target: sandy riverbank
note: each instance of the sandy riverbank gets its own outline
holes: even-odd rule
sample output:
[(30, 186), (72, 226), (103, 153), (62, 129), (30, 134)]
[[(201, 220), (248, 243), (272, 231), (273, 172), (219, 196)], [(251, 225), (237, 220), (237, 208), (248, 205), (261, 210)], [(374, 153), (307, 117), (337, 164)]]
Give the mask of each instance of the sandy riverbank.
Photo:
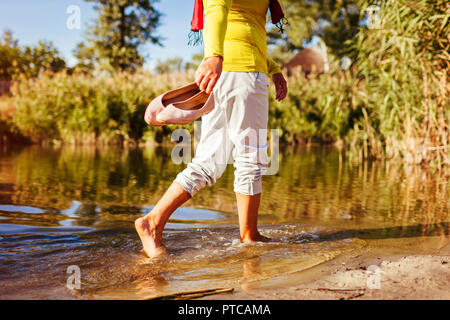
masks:
[(261, 282), (249, 283), (243, 283), (231, 293), (206, 297), (203, 299), (248, 299), (252, 300), (265, 299), (336, 299), (450, 299), (450, 239), (445, 236), (440, 237), (374, 240), (364, 248), (345, 255), (321, 265), (300, 273), (287, 275)]

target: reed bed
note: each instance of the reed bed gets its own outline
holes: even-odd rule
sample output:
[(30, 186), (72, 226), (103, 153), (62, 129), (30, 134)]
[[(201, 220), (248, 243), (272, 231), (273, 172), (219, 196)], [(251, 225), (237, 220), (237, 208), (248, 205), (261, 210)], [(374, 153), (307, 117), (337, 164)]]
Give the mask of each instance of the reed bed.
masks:
[[(449, 86), (448, 80), (450, 39), (450, 5), (446, 0), (429, 1), (386, 0), (382, 3), (380, 26), (375, 29), (362, 28), (355, 38), (346, 44), (351, 48), (353, 64), (348, 71), (340, 70), (338, 60), (330, 58), (330, 72), (306, 79), (299, 74), (289, 79), (289, 95), (283, 102), (276, 102), (273, 98), (275, 89), (271, 88), (269, 127), (280, 129), (282, 142), (290, 144), (332, 143), (341, 147), (350, 159), (400, 159), (407, 164), (424, 164), (438, 169), (450, 165), (450, 111), (448, 98)], [(12, 88), (12, 96), (0, 99), (0, 115), (3, 105), (14, 105), (15, 112), (7, 118), (8, 123), (17, 131), (36, 142), (45, 141), (72, 144), (102, 144), (162, 140), (169, 137), (174, 126), (154, 128), (146, 126), (143, 120), (145, 108), (152, 99), (163, 92), (194, 80), (194, 73), (154, 74), (142, 70), (133, 74), (117, 73), (93, 77), (80, 74), (68, 75), (64, 73), (44, 74), (38, 79), (16, 81)], [(362, 13), (368, 5), (362, 1)]]

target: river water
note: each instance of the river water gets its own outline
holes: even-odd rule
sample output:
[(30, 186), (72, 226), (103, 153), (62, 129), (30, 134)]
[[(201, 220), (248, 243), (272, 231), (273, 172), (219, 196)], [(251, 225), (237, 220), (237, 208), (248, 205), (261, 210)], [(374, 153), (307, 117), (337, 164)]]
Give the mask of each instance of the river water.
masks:
[(113, 299), (117, 298), (140, 299), (187, 291), (242, 286), (307, 269), (363, 247), (370, 239), (423, 238), (434, 236), (448, 236), (450, 214), (449, 179), (442, 173), (415, 167), (406, 167), (391, 163), (371, 162), (358, 163), (345, 160), (340, 151), (330, 147), (286, 148), (280, 152), (280, 166), (277, 174), (264, 177), (262, 200), (259, 219), (261, 233), (279, 241), (273, 243), (239, 244), (238, 218), (233, 189), (233, 169), (231, 164), (215, 186), (205, 188), (173, 214), (164, 232), (164, 241), (169, 254), (158, 260), (146, 258), (134, 228), (134, 220), (148, 212), (185, 165), (171, 162), (171, 148), (151, 148), (141, 149), (50, 147), (31, 146), (0, 148), (0, 299)]

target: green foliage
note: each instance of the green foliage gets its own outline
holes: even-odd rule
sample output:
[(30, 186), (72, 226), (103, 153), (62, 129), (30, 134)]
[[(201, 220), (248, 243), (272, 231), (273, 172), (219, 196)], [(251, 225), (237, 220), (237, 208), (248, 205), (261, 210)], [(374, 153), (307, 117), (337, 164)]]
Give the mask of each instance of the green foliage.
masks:
[(43, 141), (62, 140), (69, 143), (82, 144), (109, 143), (119, 143), (125, 140), (140, 140), (144, 135), (149, 138), (168, 133), (168, 128), (160, 128), (148, 127), (143, 119), (146, 107), (151, 100), (163, 92), (192, 80), (186, 75), (154, 75), (143, 71), (139, 71), (133, 74), (127, 73), (115, 73), (107, 77), (93, 77), (81, 74), (75, 74), (70, 76), (65, 73), (60, 73), (53, 76), (44, 75), (38, 80), (23, 80), (15, 84), (12, 90), (15, 108), (13, 123), (24, 135), (36, 141)]
[(348, 49), (342, 44), (347, 40), (355, 36), (358, 31), (358, 26), (360, 19), (359, 1), (337, 0), (283, 0), (281, 3), (289, 23), (285, 28), (285, 34), (281, 35), (279, 31), (275, 28), (268, 34), (272, 43), (280, 46), (284, 52), (296, 49), (303, 48), (304, 42), (310, 42), (315, 35), (321, 37), (334, 55), (342, 56)]
[(6, 30), (3, 35), (0, 44), (0, 79), (11, 80), (18, 71), (17, 66), (21, 58), (22, 52), (18, 45), (18, 41), (13, 39), (11, 31)]
[(23, 51), (21, 62), (19, 66), (20, 72), (23, 75), (28, 78), (33, 78), (37, 77), (42, 73), (46, 71), (53, 72), (53, 73), (58, 72), (66, 68), (66, 64), (63, 58), (60, 57), (57, 49), (53, 46), (52, 42), (43, 41), (39, 41), (37, 46), (32, 47), (26, 46)]
[(387, 0), (382, 3), (380, 12), (381, 18), (379, 28), (370, 30), (363, 29), (351, 43), (355, 58), (357, 62), (357, 77), (365, 80), (362, 96), (364, 120), (355, 126), (351, 145), (364, 145), (365, 156), (390, 157), (402, 156), (407, 162), (418, 163), (425, 162), (450, 163), (450, 129), (449, 125), (450, 113), (448, 97), (449, 38), (450, 28), (448, 21), (450, 14), (448, 2), (444, 0), (421, 0), (413, 2), (405, 0)]
[[(448, 95), (449, 39), (450, 29), (448, 22), (450, 15), (448, 4), (443, 0), (434, 1), (424, 0), (415, 2), (387, 0), (382, 4), (380, 27), (376, 29), (362, 28), (355, 38), (348, 41), (347, 45), (351, 49), (355, 66), (353, 71), (341, 73), (335, 61), (331, 61), (332, 71), (318, 78), (306, 81), (302, 78), (292, 79), (289, 85), (290, 91), (288, 99), (280, 104), (274, 104), (271, 111), (272, 126), (283, 128), (283, 139), (291, 142), (312, 137), (318, 139), (344, 141), (359, 157), (383, 159), (397, 157), (402, 157), (407, 163), (426, 163), (439, 165), (450, 163), (450, 128), (449, 124), (450, 114)], [(367, 8), (367, 4), (362, 7), (362, 13)]]
[(60, 55), (58, 51), (51, 42), (39, 41), (37, 45), (33, 47), (28, 46), (20, 47), (17, 40), (14, 40), (11, 31), (6, 30), (4, 33), (0, 45), (0, 80), (11, 80), (23, 76), (27, 78), (35, 78), (44, 72), (58, 72), (66, 68), (66, 64), (64, 60)]
[(158, 59), (155, 69), (155, 71), (159, 74), (169, 73), (182, 72), (184, 67), (183, 59), (180, 57), (175, 57), (173, 58), (169, 58), (163, 61), (162, 61)]
[(81, 72), (87, 74), (91, 73), (95, 68), (96, 59), (95, 52), (95, 48), (91, 46), (85, 45), (87, 44), (83, 42), (79, 42), (74, 50), (74, 54), (78, 61), (75, 67), (75, 68), (77, 72)]
[(199, 53), (192, 56), (191, 61), (187, 62), (185, 65), (185, 71), (196, 70), (201, 63), (203, 59), (203, 52)]
[(343, 73), (338, 70), (337, 63), (332, 62), (332, 72), (316, 77), (306, 79), (301, 76), (290, 78), (288, 82), (289, 93), (287, 99), (281, 102), (274, 101), (275, 92), (273, 88), (270, 96), (271, 102), (269, 120), (270, 128), (281, 128), (281, 138), (288, 143), (303, 143), (311, 141), (320, 142), (329, 142), (342, 141), (347, 138), (355, 122), (362, 118), (362, 103), (359, 94), (363, 87), (361, 83), (355, 81), (349, 73)]
[(78, 68), (84, 71), (91, 70), (93, 66), (97, 66), (101, 69), (112, 70), (133, 71), (143, 66), (144, 58), (140, 50), (144, 44), (152, 43), (160, 45), (161, 38), (155, 35), (155, 31), (159, 24), (161, 14), (154, 7), (155, 0), (85, 0), (96, 3), (95, 8), (99, 14), (96, 24), (89, 29), (87, 36), (87, 44), (79, 44), (75, 50), (75, 55), (80, 62)]
[(201, 63), (203, 59), (203, 53), (199, 53), (192, 56), (190, 61), (186, 62), (183, 61), (183, 58), (179, 57), (169, 58), (162, 61), (158, 59), (157, 63), (155, 67), (155, 71), (160, 74), (175, 73), (188, 72), (195, 72)]

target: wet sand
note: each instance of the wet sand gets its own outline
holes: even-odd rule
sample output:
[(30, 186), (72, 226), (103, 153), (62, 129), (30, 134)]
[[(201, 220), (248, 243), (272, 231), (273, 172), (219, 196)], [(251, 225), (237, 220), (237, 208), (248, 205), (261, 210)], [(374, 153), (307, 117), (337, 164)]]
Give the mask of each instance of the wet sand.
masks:
[(426, 238), (390, 239), (369, 241), (367, 247), (339, 257), (321, 265), (299, 273), (287, 275), (262, 282), (243, 283), (231, 293), (209, 296), (201, 299), (222, 299), (226, 300), (241, 299), (258, 300), (262, 299), (273, 300), (307, 300), (311, 299), (340, 300), (365, 299), (375, 300), (444, 299), (450, 299), (450, 242), (448, 236)]

